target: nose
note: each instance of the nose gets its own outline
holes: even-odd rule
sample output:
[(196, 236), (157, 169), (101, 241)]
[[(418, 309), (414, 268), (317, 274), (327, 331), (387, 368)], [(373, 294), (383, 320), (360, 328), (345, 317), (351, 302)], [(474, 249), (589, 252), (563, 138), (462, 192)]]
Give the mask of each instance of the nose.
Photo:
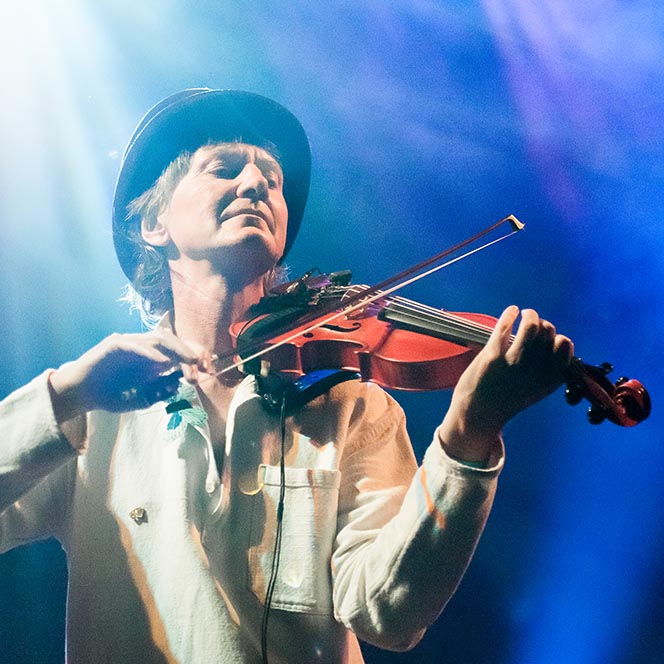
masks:
[(264, 174), (254, 163), (247, 163), (238, 176), (238, 184), (236, 193), (239, 198), (248, 198), (252, 200), (265, 200), (268, 190), (268, 184)]

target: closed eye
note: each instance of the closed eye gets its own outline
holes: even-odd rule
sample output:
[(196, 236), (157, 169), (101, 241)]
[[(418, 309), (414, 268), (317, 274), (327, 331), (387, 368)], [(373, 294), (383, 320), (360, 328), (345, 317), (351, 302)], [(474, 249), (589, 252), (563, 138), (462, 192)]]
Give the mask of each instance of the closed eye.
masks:
[(232, 179), (236, 177), (239, 173), (239, 169), (226, 165), (221, 165), (217, 164), (205, 170), (212, 175), (218, 178), (225, 179)]

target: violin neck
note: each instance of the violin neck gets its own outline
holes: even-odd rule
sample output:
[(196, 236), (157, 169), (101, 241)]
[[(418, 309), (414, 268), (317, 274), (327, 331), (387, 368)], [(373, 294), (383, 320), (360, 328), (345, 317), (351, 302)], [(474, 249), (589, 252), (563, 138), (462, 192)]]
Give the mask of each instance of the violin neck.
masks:
[(423, 305), (416, 302), (400, 298), (394, 298), (386, 302), (378, 318), (386, 321), (399, 328), (442, 339), (465, 346), (476, 344), (482, 346), (486, 345), (492, 332), (492, 328), (466, 319), (452, 313)]

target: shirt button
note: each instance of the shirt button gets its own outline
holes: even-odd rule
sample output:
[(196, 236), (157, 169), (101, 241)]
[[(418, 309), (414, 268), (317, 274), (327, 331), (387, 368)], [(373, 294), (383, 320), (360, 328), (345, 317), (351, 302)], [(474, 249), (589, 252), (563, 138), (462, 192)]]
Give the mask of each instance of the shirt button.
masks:
[(130, 511), (129, 515), (132, 520), (138, 525), (148, 522), (148, 517), (147, 512), (144, 508), (140, 507), (136, 507)]

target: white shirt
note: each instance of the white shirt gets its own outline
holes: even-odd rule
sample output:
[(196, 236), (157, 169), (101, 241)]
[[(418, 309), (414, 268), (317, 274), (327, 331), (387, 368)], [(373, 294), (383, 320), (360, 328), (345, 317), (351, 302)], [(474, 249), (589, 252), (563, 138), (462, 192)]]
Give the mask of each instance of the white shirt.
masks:
[[(272, 567), (280, 477), (279, 415), (265, 409), (250, 376), (239, 386), (229, 411), (223, 469), (217, 468), (206, 423), (177, 425), (162, 403), (124, 415), (96, 411), (88, 415), (88, 451), (77, 456), (55, 422), (44, 374), (0, 403), (3, 437), (0, 453), (0, 550), (52, 534), (61, 541), (69, 559), (67, 662), (260, 663), (260, 634), (265, 594)], [(471, 557), (488, 514), (503, 461), (502, 441), (497, 440), (490, 468), (476, 469), (445, 456), (437, 434), (418, 470), (399, 405), (377, 386), (354, 381), (340, 384), (286, 420), (286, 495), (279, 569), (269, 621), (269, 663), (362, 663), (357, 637), (381, 647), (399, 650), (414, 646), (451, 597)]]

